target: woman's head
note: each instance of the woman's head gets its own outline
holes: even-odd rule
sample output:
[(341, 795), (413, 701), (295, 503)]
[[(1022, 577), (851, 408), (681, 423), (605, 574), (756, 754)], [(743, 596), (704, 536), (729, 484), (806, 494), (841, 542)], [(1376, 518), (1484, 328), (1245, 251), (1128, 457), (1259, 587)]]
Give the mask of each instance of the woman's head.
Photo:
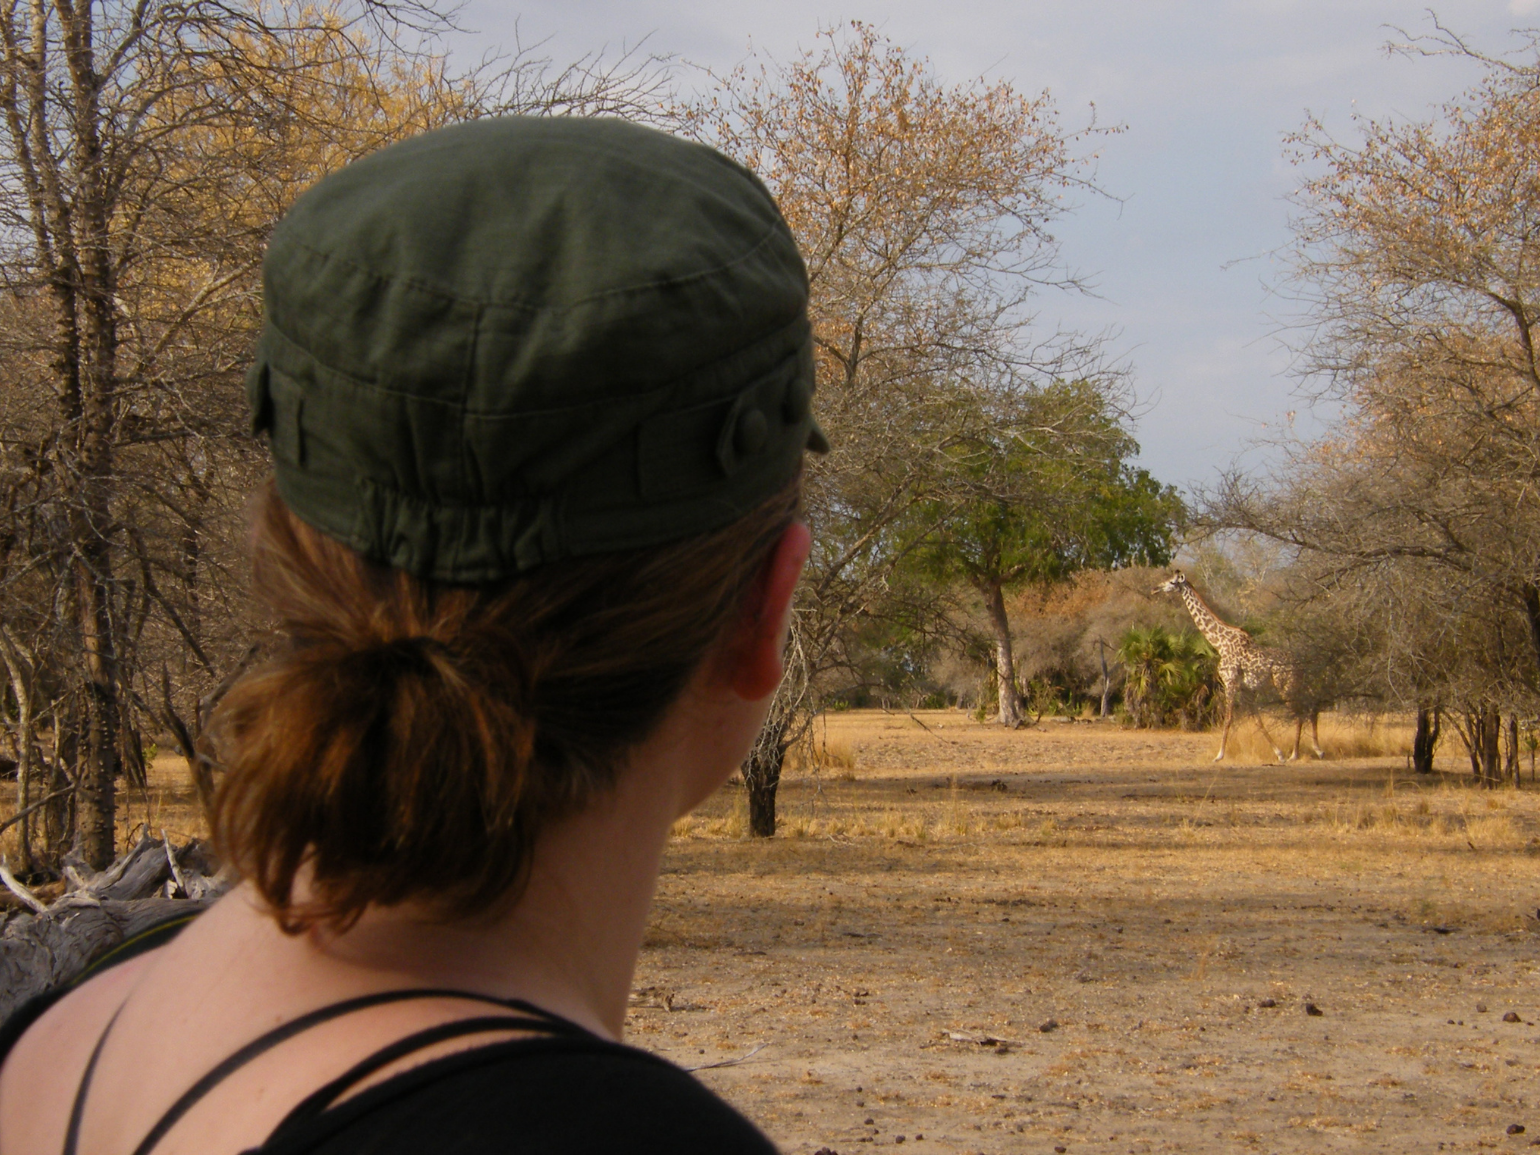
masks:
[[(551, 564), (507, 582), (475, 586), (435, 584), (372, 563), (297, 519), (270, 487), (258, 498), (253, 585), (287, 639), (283, 652), (233, 688), (219, 709), (216, 735), (226, 772), (212, 815), (216, 839), (229, 859), (291, 930), (315, 922), (345, 925), (369, 906), (413, 902), (450, 918), (489, 909), (518, 886), (540, 829), (586, 804), (610, 783), (627, 750), (647, 737), (727, 632), (798, 507), (794, 484), (722, 530), (660, 547)], [(305, 899), (296, 902), (295, 882), (303, 871)]]
[(446, 916), (475, 914), (517, 890), (540, 830), (607, 787), (628, 750), (648, 736), (731, 626), (795, 514), (801, 451), (823, 444), (808, 408), (812, 385), (805, 275), (784, 222), (755, 178), (712, 151), (621, 122), (507, 120), (460, 126), (384, 150), (307, 192), (276, 232), (264, 267), (266, 326), (249, 386), (257, 421), (273, 443), (276, 483), (258, 500), (254, 585), (289, 640), (279, 656), (231, 690), (214, 726), (226, 774), (212, 816), (218, 844), (289, 928), (350, 922), (370, 906), (414, 902)]

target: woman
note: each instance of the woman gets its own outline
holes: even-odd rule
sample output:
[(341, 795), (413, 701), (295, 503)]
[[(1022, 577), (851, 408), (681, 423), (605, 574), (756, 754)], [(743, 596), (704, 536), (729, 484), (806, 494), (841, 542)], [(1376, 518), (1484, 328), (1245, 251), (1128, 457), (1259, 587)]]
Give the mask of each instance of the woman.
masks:
[(618, 121), (502, 119), (458, 126), (390, 147), (328, 178), (304, 195), (274, 233), (264, 265), (264, 331), (247, 389), (276, 466), (253, 517), (254, 586), (287, 643), (227, 696), (212, 727), (225, 774), (211, 817), (216, 844), (242, 883), (163, 946), (109, 968), (18, 1019), (0, 1078), (0, 1151), (93, 1155), (261, 1152), (771, 1151), (762, 1135), (682, 1071), (618, 1044), (659, 858), (671, 824), (717, 789), (747, 753), (778, 682), (789, 603), (810, 543), (796, 516), (802, 450), (826, 448), (809, 411), (812, 372), (804, 271), (787, 228), (758, 180), (714, 151)]

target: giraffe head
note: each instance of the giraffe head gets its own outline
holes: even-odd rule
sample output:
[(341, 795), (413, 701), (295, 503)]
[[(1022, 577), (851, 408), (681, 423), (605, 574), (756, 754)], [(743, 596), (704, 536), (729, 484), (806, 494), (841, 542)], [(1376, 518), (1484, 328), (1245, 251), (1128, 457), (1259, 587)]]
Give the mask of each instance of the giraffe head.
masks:
[(1188, 580), (1183, 572), (1179, 570), (1174, 572), (1173, 576), (1166, 582), (1152, 590), (1152, 594), (1180, 592), (1185, 587), (1190, 587)]

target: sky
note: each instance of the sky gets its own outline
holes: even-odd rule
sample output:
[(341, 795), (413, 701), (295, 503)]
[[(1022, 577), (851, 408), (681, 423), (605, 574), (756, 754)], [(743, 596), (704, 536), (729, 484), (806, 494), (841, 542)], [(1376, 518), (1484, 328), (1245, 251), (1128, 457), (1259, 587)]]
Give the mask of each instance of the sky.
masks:
[[(1083, 197), (1057, 230), (1065, 263), (1095, 285), (1094, 296), (1054, 293), (1040, 300), (1041, 323), (1107, 334), (1110, 356), (1126, 366), (1140, 401), (1136, 428), (1144, 468), (1191, 493), (1213, 483), (1225, 467), (1262, 468), (1267, 440), (1315, 432), (1327, 414), (1312, 408), (1293, 370), (1301, 328), (1279, 280), (1292, 210), (1288, 197), (1303, 177), (1284, 157), (1284, 137), (1313, 113), (1341, 141), (1355, 138), (1354, 114), (1378, 119), (1425, 120), (1479, 77), (1468, 59), (1389, 55), (1386, 43), (1433, 30), (1426, 4), (1393, 0), (782, 0), (468, 0), (454, 53), (508, 50), (517, 38), (561, 62), (598, 49), (636, 45), (679, 58), (678, 82), (685, 91), (704, 82), (699, 67), (723, 73), (755, 51), (782, 60), (811, 45), (818, 31), (856, 18), (873, 24), (912, 54), (926, 58), (944, 83), (1007, 80), (1027, 94), (1048, 89), (1067, 128), (1095, 121), (1125, 130), (1095, 142), (1097, 185), (1109, 195)], [(1517, 48), (1513, 29), (1540, 25), (1540, 0), (1447, 0), (1434, 6), (1439, 20), (1481, 50), (1496, 54)]]

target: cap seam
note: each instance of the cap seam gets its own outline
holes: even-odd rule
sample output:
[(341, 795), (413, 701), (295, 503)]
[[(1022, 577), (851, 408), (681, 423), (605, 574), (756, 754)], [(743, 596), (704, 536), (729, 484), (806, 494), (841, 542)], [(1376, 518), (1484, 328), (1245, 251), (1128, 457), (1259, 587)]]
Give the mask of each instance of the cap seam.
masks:
[[(533, 507), (537, 510), (541, 504), (560, 498), (563, 494), (562, 488), (530, 490), (501, 501), (460, 501), (450, 497), (436, 496), (431, 499), (379, 478), (362, 476), (357, 480), (401, 502), (420, 505), (443, 511), (479, 511), (507, 514)], [(714, 485), (701, 484), (670, 496), (652, 504), (651, 509), (695, 503), (713, 497), (717, 500), (731, 500), (722, 496)], [(580, 517), (590, 516), (597, 511), (584, 510)], [(569, 511), (557, 510), (559, 515), (566, 516)], [(623, 505), (616, 509), (630, 508)]]
[(286, 242), (327, 261), (335, 261), (379, 282), (403, 285), (456, 304), (515, 309), (530, 313), (565, 313), (583, 305), (613, 297), (635, 294), (660, 287), (696, 283), (736, 267), (754, 255), (782, 231), (773, 223), (756, 242), (732, 260), (688, 275), (667, 277), (606, 290), (577, 299), (564, 306), (541, 305), (517, 299), (487, 298), (457, 294), (441, 286), (431, 284), (407, 275), (381, 272), (342, 255), (321, 250), (302, 241), (293, 240)]
[[(683, 383), (757, 347), (769, 343), (805, 321), (801, 316), (751, 342), (723, 356), (664, 382), (621, 398), (606, 398), (572, 405), (534, 408), (509, 413), (471, 408), (464, 394), (456, 401), (428, 396), (390, 387), (377, 379), (361, 378), (331, 365), (292, 337), (269, 318), (266, 325), (318, 367), (360, 387), (411, 401), (456, 409), (461, 417), (463, 433), (466, 419), (493, 418), (503, 420), (516, 420), (568, 414), (589, 409), (612, 410), (618, 404), (676, 389)], [(263, 357), (271, 369), (273, 360), (271, 352), (264, 352)], [(278, 372), (293, 377), (291, 372), (279, 365)], [(767, 373), (781, 363), (780, 359), (762, 372)], [(722, 400), (736, 395), (741, 389), (722, 396)], [(794, 356), (796, 349), (787, 349), (785, 357)]]

